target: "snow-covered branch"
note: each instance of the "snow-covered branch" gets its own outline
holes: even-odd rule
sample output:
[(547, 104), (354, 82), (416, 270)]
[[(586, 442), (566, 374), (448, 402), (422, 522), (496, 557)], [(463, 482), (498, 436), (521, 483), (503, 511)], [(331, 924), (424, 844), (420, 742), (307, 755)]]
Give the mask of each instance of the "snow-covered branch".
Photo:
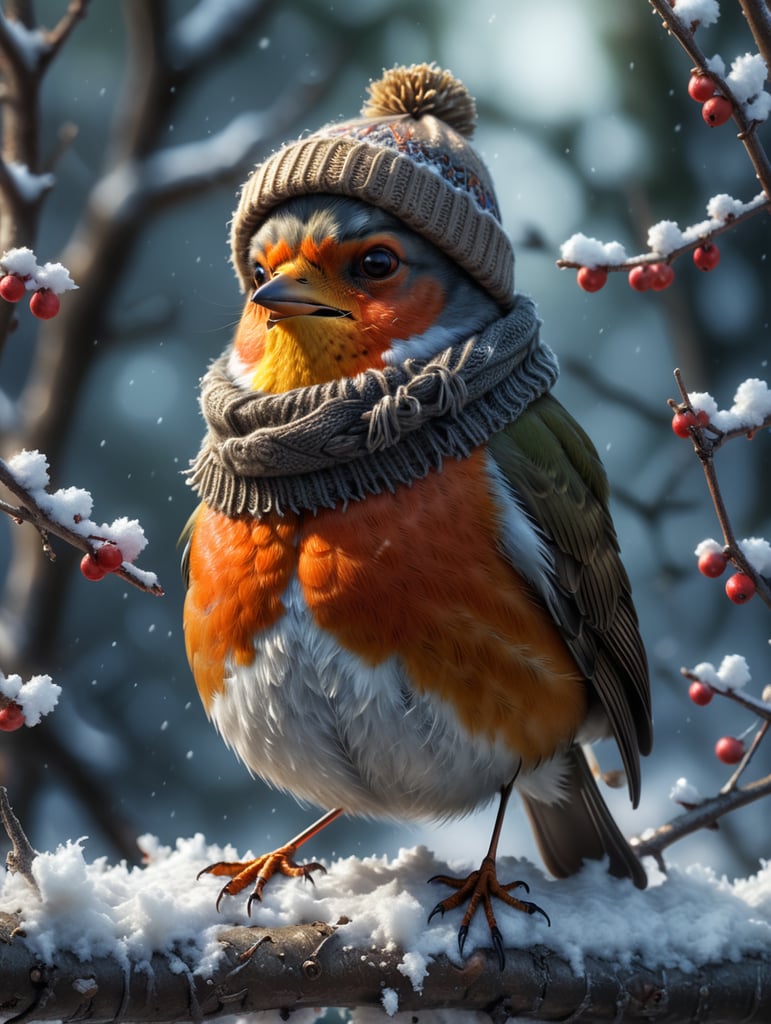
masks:
[(146, 544), (144, 534), (137, 521), (123, 517), (110, 524), (98, 525), (91, 520), (92, 498), (86, 490), (72, 487), (48, 493), (48, 466), (45, 457), (36, 452), (23, 452), (8, 463), (0, 458), (0, 483), (16, 497), (20, 504), (14, 507), (0, 501), (0, 510), (18, 522), (30, 522), (40, 533), (45, 553), (53, 560), (54, 556), (47, 535), (53, 534), (84, 553), (97, 564), (100, 560), (100, 552), (105, 545), (122, 556), (109, 571), (140, 589), (158, 596), (164, 594), (155, 574), (137, 569), (132, 562)]
[(525, 873), (548, 906), (553, 924), (511, 911), (498, 917), (506, 946), (506, 967), (500, 971), (484, 920), (472, 922), (463, 959), (458, 955), (456, 915), (426, 923), (437, 892), (425, 879), (448, 868), (424, 848), (404, 850), (393, 861), (383, 857), (337, 859), (312, 888), (295, 879), (272, 883), (257, 910), (259, 924), (247, 920), (240, 900), (228, 900), (225, 919), (214, 910), (214, 887), (194, 879), (201, 866), (226, 854), (197, 836), (167, 849), (145, 835), (143, 867), (86, 862), (80, 842), (35, 857), (31, 869), (37, 891), (21, 875), (8, 873), (0, 893), (0, 1005), (15, 1021), (87, 1018), (93, 1022), (193, 1020), (272, 1009), (288, 1012), (302, 1008), (372, 1006), (390, 1013), (455, 1007), (470, 1016), (475, 1010), (501, 1022), (510, 1016), (540, 1020), (661, 1020), (763, 1021), (771, 1014), (771, 989), (761, 981), (771, 967), (771, 926), (757, 910), (771, 881), (771, 866), (732, 886), (703, 869), (654, 877), (646, 892), (610, 878), (602, 864), (591, 864), (575, 877), (554, 885), (529, 864), (504, 859), (502, 867), (516, 877)]
[(766, 981), (770, 960), (761, 955), (709, 964), (695, 971), (650, 966), (640, 961), (625, 966), (599, 957), (588, 957), (583, 972), (575, 973), (565, 958), (542, 946), (507, 950), (506, 969), (499, 972), (493, 951), (478, 951), (461, 966), (443, 954), (432, 960), (417, 992), (401, 970), (405, 956), (403, 948), (348, 945), (342, 933), (320, 922), (275, 928), (239, 927), (220, 931), (221, 956), (211, 972), (184, 948), (173, 955), (155, 954), (139, 963), (101, 955), (84, 963), (74, 949), (59, 951), (51, 965), (41, 964), (14, 930), (19, 920), (0, 914), (0, 1000), (15, 1024), (28, 1021), (88, 1019), (92, 1024), (151, 1021), (159, 1024), (277, 1010), (291, 1020), (291, 1011), (324, 1007), (372, 1007), (415, 1014), (440, 1009), (457, 1009), (469, 1021), (475, 1012), (493, 1021), (516, 1019), (543, 1021), (587, 1020), (624, 1022), (667, 1020), (707, 1020), (717, 1022), (763, 1022), (771, 1012), (771, 997)]

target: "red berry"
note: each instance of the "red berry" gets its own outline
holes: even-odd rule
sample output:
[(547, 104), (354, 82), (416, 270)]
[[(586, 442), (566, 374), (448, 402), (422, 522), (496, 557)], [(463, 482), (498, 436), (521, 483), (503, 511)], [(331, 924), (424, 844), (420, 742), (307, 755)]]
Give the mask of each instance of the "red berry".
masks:
[(14, 731), (21, 727), (25, 722), (25, 717), (22, 708), (14, 702), (11, 703), (0, 709), (0, 730), (9, 732)]
[(693, 261), (697, 268), (705, 272), (713, 270), (718, 264), (720, 260), (720, 252), (717, 246), (713, 243), (709, 243), (695, 249), (693, 253)]
[(674, 279), (674, 271), (671, 265), (667, 263), (655, 263), (650, 266), (650, 275), (651, 273), (650, 286), (655, 290), (662, 290), (670, 286)]
[(43, 320), (47, 320), (56, 316), (60, 308), (60, 301), (57, 295), (49, 289), (42, 288), (34, 292), (30, 300), (30, 309), (33, 315), (38, 318)]
[(723, 552), (715, 550), (704, 552), (699, 558), (697, 564), (700, 572), (705, 576), (711, 578), (717, 578), (725, 571), (727, 564), (727, 560)]
[(715, 88), (714, 82), (710, 76), (702, 74), (694, 73), (691, 77), (688, 84), (688, 95), (697, 102), (703, 103), (710, 99), (714, 94)]
[(584, 290), (591, 293), (600, 290), (605, 284), (607, 280), (607, 269), (599, 267), (580, 267), (577, 273), (577, 284)]
[(755, 592), (755, 585), (752, 579), (744, 573), (736, 573), (727, 580), (725, 587), (727, 595), (732, 602), (739, 604), (745, 603), (751, 599)]
[(5, 300), (12, 303), (16, 303), (24, 296), (26, 289), (24, 282), (17, 274), (7, 274), (0, 279), (0, 296)]
[(710, 686), (700, 681), (693, 681), (689, 688), (689, 696), (692, 702), (700, 706), (705, 706), (709, 704), (714, 696), (714, 692)]
[(718, 759), (726, 764), (735, 764), (739, 762), (744, 755), (745, 749), (743, 741), (735, 737), (723, 736), (717, 742), (715, 748), (715, 753)]
[(648, 290), (652, 287), (652, 278), (650, 265), (642, 264), (634, 267), (629, 271), (628, 278), (629, 285), (635, 290), (642, 292)]
[(81, 572), (85, 578), (91, 581), (96, 581), (100, 580), (105, 576), (106, 572), (88, 552), (82, 557), (80, 565)]
[(689, 438), (691, 435), (690, 428), (696, 425), (697, 421), (696, 416), (689, 411), (675, 413), (673, 417), (671, 425), (676, 435), (682, 438)]
[(702, 116), (706, 123), (711, 127), (715, 127), (723, 125), (731, 118), (733, 110), (732, 104), (725, 97), (719, 96), (713, 96), (705, 102), (702, 108)]
[(696, 418), (699, 426), (704, 427), (709, 425), (710, 421), (708, 413), (704, 410), (696, 410)]
[(113, 572), (121, 566), (123, 561), (123, 556), (119, 547), (111, 542), (107, 542), (96, 549), (95, 560), (98, 567), (106, 573)]

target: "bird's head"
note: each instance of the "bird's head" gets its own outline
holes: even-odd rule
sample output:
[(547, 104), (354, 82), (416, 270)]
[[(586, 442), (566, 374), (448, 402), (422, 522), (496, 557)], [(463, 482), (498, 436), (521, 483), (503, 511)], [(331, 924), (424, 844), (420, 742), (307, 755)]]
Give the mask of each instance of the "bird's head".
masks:
[(483, 328), (501, 314), (500, 306), (462, 268), (431, 243), (388, 212), (353, 198), (317, 195), (293, 198), (276, 208), (253, 235), (250, 252), (254, 275), (254, 290), (247, 301), (235, 337), (233, 353), (240, 376), (258, 390), (278, 392), (347, 376), (412, 357), (424, 359)]

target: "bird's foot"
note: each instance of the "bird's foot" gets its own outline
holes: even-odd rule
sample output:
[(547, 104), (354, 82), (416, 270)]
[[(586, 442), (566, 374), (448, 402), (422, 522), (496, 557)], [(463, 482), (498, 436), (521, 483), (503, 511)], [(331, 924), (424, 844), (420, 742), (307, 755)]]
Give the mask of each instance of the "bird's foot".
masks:
[(469, 901), (458, 932), (458, 945), (462, 956), (471, 921), (479, 905), (483, 905), (499, 967), (502, 971), (506, 963), (503, 941), (493, 910), (492, 901), (494, 897), (515, 909), (528, 914), (540, 913), (550, 923), (549, 917), (543, 909), (536, 904), (511, 895), (511, 890), (520, 887), (529, 892), (527, 884), (523, 881), (514, 881), (504, 885), (498, 882), (495, 859), (489, 855), (483, 861), (479, 869), (461, 879), (442, 875), (433, 876), (429, 881), (444, 884), (456, 890), (454, 894), (437, 903), (429, 915), (429, 923), (436, 914), (453, 910)]
[(241, 862), (230, 862), (224, 861), (213, 863), (202, 870), (197, 877), (207, 874), (218, 876), (226, 876), (231, 879), (223, 886), (218, 895), (216, 905), (218, 911), (224, 895), (236, 896), (254, 882), (254, 887), (247, 900), (247, 913), (251, 915), (253, 901), (261, 901), (263, 891), (268, 881), (277, 873), (292, 877), (302, 877), (313, 883), (312, 873), (316, 870), (326, 874), (326, 868), (316, 861), (297, 865), (293, 859), (297, 849), (296, 844), (287, 845), (249, 861)]

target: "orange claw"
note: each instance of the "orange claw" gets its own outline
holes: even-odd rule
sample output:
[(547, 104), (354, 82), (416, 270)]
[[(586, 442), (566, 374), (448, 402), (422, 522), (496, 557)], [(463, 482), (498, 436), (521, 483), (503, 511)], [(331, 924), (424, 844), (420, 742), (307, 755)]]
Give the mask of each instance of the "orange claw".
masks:
[(319, 832), (343, 813), (342, 809), (336, 809), (327, 813), (283, 846), (252, 860), (241, 862), (220, 861), (207, 866), (198, 873), (197, 878), (205, 874), (229, 877), (229, 881), (221, 888), (216, 901), (216, 909), (219, 910), (223, 895), (237, 895), (254, 882), (254, 887), (247, 901), (247, 912), (250, 916), (253, 902), (262, 900), (262, 893), (267, 882), (277, 873), (292, 877), (302, 877), (313, 883), (312, 872), (317, 871), (326, 873), (324, 866), (316, 861), (297, 865), (293, 859), (299, 847)]
[(522, 887), (529, 893), (529, 887), (522, 881), (516, 881), (503, 885), (498, 882), (496, 864), (497, 848), (506, 807), (513, 785), (514, 779), (501, 789), (499, 807), (488, 852), (479, 869), (460, 879), (442, 875), (433, 876), (429, 881), (442, 883), (456, 890), (454, 894), (437, 903), (429, 915), (428, 922), (438, 913), (443, 914), (458, 907), (467, 899), (468, 904), (458, 932), (459, 951), (462, 956), (471, 921), (481, 901), (484, 907), (492, 942), (501, 972), (505, 966), (505, 953), (503, 941), (492, 907), (492, 899), (496, 898), (515, 909), (530, 914), (541, 913), (550, 926), (550, 919), (544, 910), (534, 903), (516, 898), (509, 893), (511, 889)]
[(302, 876), (313, 883), (312, 871), (320, 871), (326, 873), (324, 866), (316, 861), (298, 865), (292, 859), (297, 849), (296, 845), (287, 845), (249, 861), (241, 862), (217, 862), (206, 867), (198, 874), (198, 878), (205, 874), (211, 874), (217, 876), (228, 876), (230, 879), (219, 892), (216, 902), (217, 911), (224, 895), (236, 896), (254, 882), (254, 888), (247, 901), (247, 912), (250, 916), (253, 902), (262, 900), (262, 893), (267, 882), (277, 873), (293, 877)]
[(511, 907), (528, 914), (541, 913), (550, 925), (549, 917), (543, 909), (533, 902), (518, 899), (510, 894), (511, 889), (522, 887), (529, 893), (528, 885), (522, 881), (516, 881), (503, 885), (498, 882), (494, 857), (488, 855), (483, 861), (479, 869), (460, 879), (442, 875), (433, 876), (429, 881), (447, 885), (456, 890), (454, 894), (437, 903), (429, 915), (429, 923), (436, 914), (456, 909), (468, 898), (468, 906), (462, 919), (458, 934), (459, 950), (462, 956), (471, 921), (480, 903), (484, 906), (485, 914), (500, 969), (505, 967), (505, 956), (502, 938), (492, 907), (492, 899), (497, 898)]

